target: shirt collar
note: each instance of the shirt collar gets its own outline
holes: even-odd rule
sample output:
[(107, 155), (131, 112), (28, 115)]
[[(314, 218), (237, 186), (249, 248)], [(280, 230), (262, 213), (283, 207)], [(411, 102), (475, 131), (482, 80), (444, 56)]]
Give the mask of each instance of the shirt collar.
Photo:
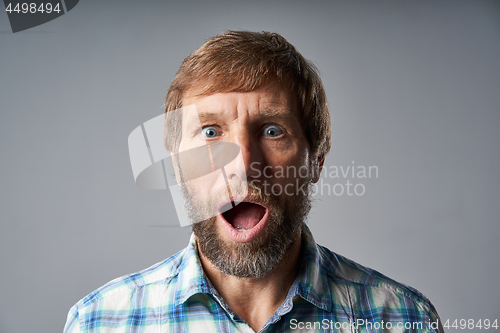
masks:
[(302, 249), (301, 266), (299, 270), (299, 274), (296, 280), (297, 284), (295, 295), (298, 295), (312, 304), (327, 311), (331, 311), (332, 305), (332, 298), (328, 281), (328, 275), (325, 263), (318, 246), (315, 241), (309, 228), (304, 224), (302, 231)]
[[(331, 311), (332, 306), (332, 302), (325, 264), (318, 247), (308, 227), (304, 225), (302, 231), (302, 251), (301, 264), (298, 276), (289, 291), (287, 298), (297, 295), (314, 305), (327, 311)], [(199, 293), (204, 293), (214, 295), (218, 295), (206, 276), (202, 268), (200, 260), (198, 256), (198, 250), (194, 235), (192, 234), (188, 245), (184, 250), (180, 260), (179, 267), (177, 292), (175, 294), (175, 304), (179, 305), (183, 303), (192, 296)]]
[(200, 293), (214, 294), (215, 292), (204, 272), (202, 268), (200, 260), (198, 256), (198, 250), (194, 234), (191, 234), (188, 246), (184, 250), (180, 259), (179, 271), (177, 281), (177, 291), (175, 294), (175, 305), (179, 305), (183, 303), (193, 295)]

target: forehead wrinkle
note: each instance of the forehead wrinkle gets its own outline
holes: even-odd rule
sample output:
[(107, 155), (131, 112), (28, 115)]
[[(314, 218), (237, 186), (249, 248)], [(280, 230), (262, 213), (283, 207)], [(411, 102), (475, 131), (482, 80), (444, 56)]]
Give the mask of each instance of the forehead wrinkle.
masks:
[[(215, 101), (211, 99), (207, 101), (204, 97), (211, 98), (212, 94), (208, 96), (201, 96), (202, 98), (197, 107), (198, 116), (201, 122), (207, 121), (228, 122), (230, 118), (233, 122), (235, 116), (238, 117), (237, 109), (233, 111), (232, 102), (229, 100), (220, 100), (216, 99)], [(223, 95), (223, 93), (213, 94), (216, 95)]]
[(202, 123), (211, 121), (218, 122), (233, 123), (236, 121), (245, 123), (251, 121), (255, 121), (258, 119), (274, 119), (297, 118), (293, 107), (290, 103), (288, 96), (283, 96), (281, 91), (278, 92), (267, 89), (263, 90), (264, 95), (258, 94), (252, 103), (252, 97), (251, 99), (248, 92), (240, 92), (218, 93), (218, 94), (229, 97), (222, 102), (205, 101), (203, 98), (200, 104), (195, 102), (197, 106), (198, 121)]
[(294, 122), (299, 121), (298, 116), (293, 110), (292, 108), (280, 105), (279, 107), (272, 107), (264, 109), (259, 112), (259, 118), (264, 121), (276, 121), (285, 122), (290, 124), (290, 121)]

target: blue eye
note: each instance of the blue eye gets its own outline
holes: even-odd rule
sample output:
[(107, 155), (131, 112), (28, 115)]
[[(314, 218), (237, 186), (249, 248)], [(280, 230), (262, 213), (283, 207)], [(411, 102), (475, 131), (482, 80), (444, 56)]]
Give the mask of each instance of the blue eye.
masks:
[(271, 125), (269, 126), (268, 126), (264, 129), (263, 134), (264, 136), (275, 137), (279, 136), (282, 134), (282, 130), (277, 126), (275, 125)]
[(203, 127), (201, 133), (202, 131), (203, 136), (204, 136), (207, 138), (214, 138), (218, 135), (218, 131), (216, 127), (214, 126), (205, 126), (207, 127)]

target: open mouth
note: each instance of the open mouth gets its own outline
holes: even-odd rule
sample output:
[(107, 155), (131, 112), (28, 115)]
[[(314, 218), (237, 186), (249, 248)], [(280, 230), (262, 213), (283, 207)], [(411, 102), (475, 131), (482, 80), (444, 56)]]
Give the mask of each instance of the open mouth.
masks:
[[(222, 207), (221, 211), (225, 211), (222, 215), (225, 220), (235, 229), (240, 232), (245, 232), (257, 226), (264, 217), (266, 215), (267, 209), (262, 205), (250, 202), (241, 202), (232, 207), (233, 203), (234, 202), (230, 202)], [(224, 210), (228, 209), (227, 211)]]

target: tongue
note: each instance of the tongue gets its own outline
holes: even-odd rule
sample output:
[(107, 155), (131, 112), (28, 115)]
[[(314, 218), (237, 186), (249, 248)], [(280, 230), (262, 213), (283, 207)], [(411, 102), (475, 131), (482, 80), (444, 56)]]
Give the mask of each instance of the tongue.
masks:
[(256, 226), (265, 214), (265, 208), (259, 205), (247, 202), (241, 202), (231, 209), (223, 214), (224, 218), (236, 229), (243, 229), (248, 230)]

